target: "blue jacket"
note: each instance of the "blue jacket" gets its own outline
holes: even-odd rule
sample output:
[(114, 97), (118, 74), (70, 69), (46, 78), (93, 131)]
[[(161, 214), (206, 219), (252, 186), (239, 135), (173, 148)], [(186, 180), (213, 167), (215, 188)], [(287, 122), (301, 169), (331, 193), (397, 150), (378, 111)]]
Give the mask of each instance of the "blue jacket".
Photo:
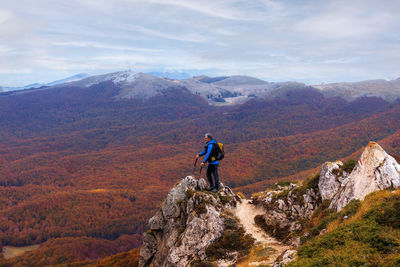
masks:
[[(210, 154), (212, 150), (213, 144), (216, 144), (216, 141), (213, 139), (206, 144), (207, 148), (207, 152), (205, 148), (201, 153), (200, 151), (199, 156), (204, 156), (202, 155), (206, 154), (204, 159), (203, 162), (204, 163), (206, 163), (208, 160), (210, 156)], [(219, 162), (217, 159), (216, 161), (210, 162), (208, 163), (211, 164), (219, 164)]]

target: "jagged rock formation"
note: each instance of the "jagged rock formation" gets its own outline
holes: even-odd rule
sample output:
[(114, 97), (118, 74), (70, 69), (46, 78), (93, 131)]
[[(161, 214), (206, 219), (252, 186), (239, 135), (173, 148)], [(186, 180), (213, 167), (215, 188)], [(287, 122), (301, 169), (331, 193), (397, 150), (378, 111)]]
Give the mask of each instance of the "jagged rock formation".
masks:
[(206, 183), (203, 179), (197, 180), (190, 176), (188, 176), (175, 186), (168, 195), (165, 202), (156, 213), (149, 221), (149, 229), (144, 235), (142, 248), (140, 252), (140, 261), (139, 266), (189, 266), (197, 261), (203, 261), (207, 259), (206, 249), (220, 238), (224, 231), (224, 223), (226, 215), (223, 212), (230, 209), (235, 206), (238, 199), (228, 187), (224, 187), (216, 194), (200, 191), (205, 188)]
[(391, 188), (396, 188), (400, 186), (400, 166), (392, 156), (388, 155), (376, 142), (370, 142), (365, 149), (353, 171), (349, 174), (344, 171), (340, 172), (340, 162), (334, 163), (325, 163), (322, 168), (327, 171), (323, 173), (321, 170), (321, 178), (319, 182), (319, 186), (323, 200), (327, 199), (331, 199), (330, 208), (334, 208), (339, 211), (353, 199), (363, 200), (369, 193), (380, 190)]
[(320, 190), (322, 201), (327, 200), (332, 200), (337, 193), (346, 179), (348, 179), (349, 174), (345, 170), (340, 177), (337, 177), (337, 171), (344, 165), (340, 160), (335, 162), (327, 162), (322, 165), (321, 169), (319, 182), (318, 187)]
[(319, 193), (317, 188), (313, 188), (309, 186), (304, 186), (300, 187), (295, 184), (290, 184), (289, 186), (283, 187), (278, 186), (277, 190), (267, 192), (252, 199), (253, 203), (258, 204), (262, 204), (266, 211), (265, 215), (256, 217), (256, 222), (266, 230), (271, 235), (281, 240), (285, 240), (291, 232), (300, 231), (302, 227), (300, 221), (302, 219), (311, 218), (313, 212), (321, 202)]
[(285, 187), (277, 186), (276, 190), (264, 192), (253, 197), (254, 204), (262, 204), (266, 211), (266, 214), (257, 218), (257, 222), (269, 233), (276, 238), (287, 241), (288, 236), (294, 232), (299, 232), (302, 228), (301, 223), (302, 219), (310, 219), (315, 209), (324, 201), (330, 201), (330, 208), (339, 211), (353, 199), (363, 200), (366, 195), (374, 191), (392, 188), (396, 188), (400, 186), (400, 166), (392, 156), (388, 155), (376, 142), (370, 142), (364, 151), (358, 162), (350, 167), (345, 165), (340, 161), (332, 162), (327, 162), (322, 165), (320, 174), (301, 186), (294, 184)]
[[(202, 263), (216, 263), (220, 266), (236, 263), (238, 258), (244, 256), (243, 251), (231, 250), (242, 243), (247, 242), (248, 247), (253, 245), (253, 241), (242, 237), (245, 229), (238, 227), (238, 220), (231, 211), (241, 199), (237, 196), (227, 187), (214, 194), (204, 190), (208, 184), (203, 179), (197, 180), (189, 175), (179, 183), (170, 191), (165, 202), (149, 221), (149, 230), (144, 235), (142, 248), (140, 254), (140, 266), (209, 266)], [(312, 218), (314, 211), (325, 201), (325, 208), (330, 203), (330, 208), (340, 210), (353, 199), (363, 200), (366, 195), (374, 191), (390, 188), (396, 188), (400, 186), (400, 166), (393, 157), (389, 156), (378, 144), (370, 141), (358, 162), (350, 161), (343, 163), (339, 161), (333, 162), (326, 162), (322, 167), (320, 173), (300, 185), (289, 183), (277, 185), (266, 191), (253, 195), (251, 203), (263, 207), (266, 213), (255, 216), (255, 222), (271, 235), (276, 238), (290, 244), (295, 248), (300, 245), (300, 236), (292, 233), (302, 233), (304, 222)], [(283, 266), (296, 258), (296, 250), (285, 250), (273, 266)], [(236, 243), (228, 251), (221, 248), (219, 242), (229, 246), (232, 239), (225, 233), (240, 233), (235, 237)], [(216, 257), (209, 255), (210, 249), (220, 255)], [(221, 259), (225, 259), (225, 264), (221, 263)]]

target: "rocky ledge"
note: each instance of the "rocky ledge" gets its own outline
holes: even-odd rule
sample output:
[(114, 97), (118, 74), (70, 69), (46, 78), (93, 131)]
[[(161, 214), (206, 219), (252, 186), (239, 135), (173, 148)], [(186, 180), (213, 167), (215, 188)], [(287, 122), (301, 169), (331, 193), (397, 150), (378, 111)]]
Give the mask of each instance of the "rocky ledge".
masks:
[[(204, 179), (197, 180), (189, 175), (175, 186), (169, 193), (165, 201), (148, 223), (149, 229), (144, 235), (143, 240), (143, 245), (140, 252), (140, 261), (139, 266), (202, 266), (198, 264), (223, 258), (230, 256), (237, 257), (240, 253), (228, 244), (224, 244), (227, 235), (233, 234), (240, 239), (244, 237), (244, 232), (236, 222), (236, 219), (230, 211), (235, 207), (240, 198), (233, 193), (230, 188), (222, 185), (220, 190), (216, 193), (205, 191), (206, 183)], [(225, 248), (221, 256), (221, 249)], [(251, 244), (252, 240), (247, 239)], [(240, 243), (237, 248), (240, 249)]]

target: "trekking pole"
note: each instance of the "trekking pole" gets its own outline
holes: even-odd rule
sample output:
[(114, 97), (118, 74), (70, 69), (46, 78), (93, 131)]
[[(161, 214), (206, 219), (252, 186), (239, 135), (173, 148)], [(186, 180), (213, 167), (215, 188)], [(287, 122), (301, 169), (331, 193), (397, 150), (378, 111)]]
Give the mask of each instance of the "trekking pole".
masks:
[(203, 166), (200, 167), (199, 180), (201, 178), (201, 174)]
[(198, 158), (196, 158), (194, 164), (192, 172), (192, 174), (194, 174), (197, 162)]

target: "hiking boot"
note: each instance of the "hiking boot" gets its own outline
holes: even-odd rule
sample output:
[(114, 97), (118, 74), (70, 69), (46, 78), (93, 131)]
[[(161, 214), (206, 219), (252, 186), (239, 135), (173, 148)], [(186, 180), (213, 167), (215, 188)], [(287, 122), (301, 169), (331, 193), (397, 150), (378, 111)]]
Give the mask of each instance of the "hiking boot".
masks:
[(219, 191), (215, 188), (214, 188), (210, 191), (214, 193), (218, 192)]

